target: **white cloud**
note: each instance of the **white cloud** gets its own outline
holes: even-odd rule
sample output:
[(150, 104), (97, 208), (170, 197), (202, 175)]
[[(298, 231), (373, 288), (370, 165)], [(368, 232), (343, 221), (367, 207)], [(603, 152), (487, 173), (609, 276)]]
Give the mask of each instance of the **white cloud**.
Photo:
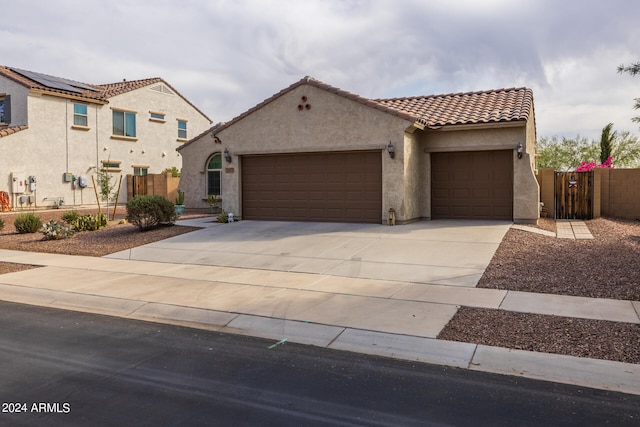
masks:
[(594, 1), (515, 0), (424, 0), (181, 0), (94, 1), (60, 0), (47, 2), (0, 0), (3, 22), (0, 63), (92, 83), (101, 83), (161, 76), (204, 111), (214, 122), (226, 121), (306, 75), (367, 97), (394, 97), (524, 86), (534, 89), (538, 136), (597, 136), (603, 125), (613, 120), (617, 129), (637, 130), (637, 125), (631, 123), (633, 98), (640, 96), (640, 77), (616, 75), (616, 65), (638, 61), (637, 41), (640, 37), (640, 9), (627, 0)]

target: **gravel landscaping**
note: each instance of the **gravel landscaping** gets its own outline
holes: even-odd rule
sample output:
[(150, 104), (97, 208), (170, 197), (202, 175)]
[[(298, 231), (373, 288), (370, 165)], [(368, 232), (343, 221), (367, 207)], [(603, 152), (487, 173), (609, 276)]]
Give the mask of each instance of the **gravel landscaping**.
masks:
[[(128, 223), (120, 224), (127, 214), (122, 208), (116, 211), (115, 219), (109, 222), (109, 226), (97, 231), (88, 231), (76, 233), (74, 237), (63, 240), (52, 240), (44, 241), (42, 233), (24, 234), (15, 233), (14, 221), (18, 214), (1, 214), (0, 219), (4, 219), (5, 225), (0, 232), (0, 249), (4, 249), (46, 253), (55, 253), (73, 255), (102, 256), (161, 240), (196, 230), (199, 228), (173, 225), (142, 232), (134, 225)], [(45, 223), (51, 220), (60, 221), (65, 210), (34, 212)], [(17, 264), (0, 262), (0, 274), (27, 269), (34, 267)], [(190, 218), (204, 215), (193, 213), (187, 213), (181, 218)], [(81, 215), (98, 212), (96, 210), (78, 210)]]
[[(603, 218), (585, 221), (595, 240), (565, 240), (514, 229), (509, 229), (477, 287), (541, 293), (640, 301), (640, 221)], [(462, 307), (437, 337), (441, 339), (534, 351), (594, 358), (640, 364), (640, 325), (636, 324), (523, 313), (486, 309)], [(538, 227), (555, 232), (555, 221), (542, 219)]]
[[(508, 231), (481, 280), (477, 286), (487, 288), (640, 301), (640, 221), (600, 218), (585, 222), (594, 236), (594, 240), (565, 240), (514, 229)], [(519, 313), (497, 310), (462, 307), (438, 336), (442, 339), (518, 349), (604, 359), (640, 364), (640, 325), (555, 316)], [(114, 221), (100, 231), (77, 233), (73, 238), (57, 241), (42, 241), (42, 234), (16, 234), (13, 225), (15, 214), (0, 215), (6, 226), (0, 232), (0, 249), (93, 256), (101, 256), (193, 231), (194, 227), (168, 226), (141, 233), (134, 225), (118, 223), (125, 215), (124, 210), (119, 210)], [(35, 267), (0, 262), (0, 274)], [(45, 223), (51, 219), (60, 220), (64, 211), (36, 212)], [(542, 219), (537, 227), (555, 232), (555, 220)], [(203, 216), (187, 212), (182, 218)]]

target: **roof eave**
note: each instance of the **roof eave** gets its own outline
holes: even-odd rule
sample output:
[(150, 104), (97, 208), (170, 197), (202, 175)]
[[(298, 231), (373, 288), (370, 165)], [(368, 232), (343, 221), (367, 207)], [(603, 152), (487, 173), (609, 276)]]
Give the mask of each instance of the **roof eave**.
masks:
[(109, 103), (107, 100), (98, 99), (94, 98), (86, 97), (79, 95), (73, 95), (66, 93), (37, 88), (31, 88), (30, 93), (35, 94), (39, 94), (51, 96), (68, 99), (80, 101), (90, 103), (105, 105)]

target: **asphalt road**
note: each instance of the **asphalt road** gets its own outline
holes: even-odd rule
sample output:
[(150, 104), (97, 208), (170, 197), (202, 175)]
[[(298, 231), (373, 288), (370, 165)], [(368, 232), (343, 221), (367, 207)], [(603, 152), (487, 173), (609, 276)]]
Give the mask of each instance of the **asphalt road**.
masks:
[(640, 421), (640, 396), (635, 396), (438, 366), (401, 361), (299, 345), (217, 333), (169, 325), (156, 324), (103, 316), (0, 302), (0, 425), (120, 426), (211, 425), (218, 426), (409, 425), (555, 425), (638, 425)]

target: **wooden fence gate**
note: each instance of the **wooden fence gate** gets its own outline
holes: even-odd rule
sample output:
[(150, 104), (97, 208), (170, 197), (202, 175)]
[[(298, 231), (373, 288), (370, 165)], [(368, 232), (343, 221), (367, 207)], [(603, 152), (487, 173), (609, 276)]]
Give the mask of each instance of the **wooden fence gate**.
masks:
[(555, 204), (556, 208), (555, 219), (593, 219), (593, 211), (594, 183), (593, 172), (555, 172)]
[(147, 175), (141, 176), (132, 176), (132, 194), (131, 198), (140, 195), (147, 195)]

